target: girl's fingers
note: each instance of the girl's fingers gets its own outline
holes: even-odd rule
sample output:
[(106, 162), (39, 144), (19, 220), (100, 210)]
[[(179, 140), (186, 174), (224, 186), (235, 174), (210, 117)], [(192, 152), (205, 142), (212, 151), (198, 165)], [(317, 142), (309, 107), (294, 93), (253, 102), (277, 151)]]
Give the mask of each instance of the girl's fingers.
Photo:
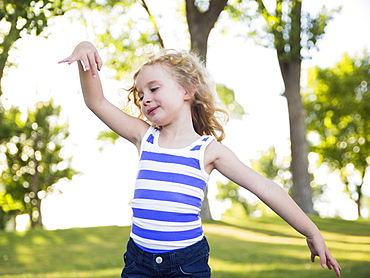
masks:
[(315, 257), (318, 256), (320, 261), (320, 265), (324, 268), (328, 268), (327, 267), (330, 269), (331, 269), (331, 266), (330, 261), (329, 261), (324, 253), (320, 254), (317, 254), (311, 253), (311, 262), (315, 263)]
[(342, 276), (341, 275), (340, 270), (341, 272), (341, 268), (337, 261), (332, 257), (328, 259), (328, 268), (330, 269), (334, 269), (335, 272), (338, 277)]
[(69, 62), (71, 56), (68, 57), (58, 62), (60, 65), (60, 63), (64, 63)]
[(91, 73), (94, 78), (97, 74), (97, 72), (95, 64), (95, 54), (93, 53), (89, 53), (87, 56), (87, 63), (88, 63), (85, 69), (87, 70), (91, 69)]
[(314, 262), (315, 262), (315, 257), (318, 256), (319, 256), (320, 260), (320, 263), (323, 268), (327, 268), (331, 270), (334, 270), (337, 276), (340, 277), (341, 275), (341, 268), (337, 261), (330, 255), (324, 256), (326, 255), (321, 256), (317, 255), (315, 255), (311, 253), (311, 261)]
[(323, 268), (327, 268), (327, 259), (325, 255), (324, 254), (320, 256), (320, 263)]
[(335, 265), (337, 266), (334, 266), (334, 270), (337, 276), (340, 277), (341, 276), (341, 272), (339, 271), (341, 271), (341, 267), (339, 265)]
[(80, 61), (82, 64), (84, 71), (91, 71), (92, 76), (95, 77), (97, 76), (97, 71), (100, 71), (103, 63), (101, 58), (94, 47), (93, 48), (91, 44), (84, 42), (78, 45), (70, 56), (58, 62), (59, 64), (62, 63), (68, 63), (69, 65), (75, 62)]
[(312, 252), (311, 255), (311, 262), (313, 262), (314, 264), (315, 260), (316, 254), (315, 256)]
[(72, 64), (72, 63), (77, 61), (79, 59), (76, 59), (74, 55), (72, 55), (58, 62), (59, 64), (61, 63), (65, 63)]
[(103, 63), (101, 58), (97, 52), (95, 52), (94, 55), (95, 61), (97, 65), (97, 68), (100, 72)]
[(331, 269), (335, 268), (335, 266), (337, 262), (335, 260), (334, 263), (329, 259), (328, 262), (328, 268)]

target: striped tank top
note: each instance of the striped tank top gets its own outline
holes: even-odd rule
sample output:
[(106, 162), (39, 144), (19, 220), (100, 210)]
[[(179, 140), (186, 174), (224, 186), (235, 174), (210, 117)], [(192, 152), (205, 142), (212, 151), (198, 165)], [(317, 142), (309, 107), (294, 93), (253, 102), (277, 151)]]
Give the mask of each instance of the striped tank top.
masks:
[(139, 167), (132, 204), (133, 215), (131, 237), (140, 248), (150, 253), (163, 253), (187, 247), (201, 240), (204, 236), (200, 216), (200, 209), (209, 177), (204, 168), (204, 152), (208, 144), (213, 140), (213, 136), (203, 136), (187, 147), (180, 149), (167, 149), (159, 147), (158, 140), (161, 131), (154, 127), (150, 127), (142, 140)]

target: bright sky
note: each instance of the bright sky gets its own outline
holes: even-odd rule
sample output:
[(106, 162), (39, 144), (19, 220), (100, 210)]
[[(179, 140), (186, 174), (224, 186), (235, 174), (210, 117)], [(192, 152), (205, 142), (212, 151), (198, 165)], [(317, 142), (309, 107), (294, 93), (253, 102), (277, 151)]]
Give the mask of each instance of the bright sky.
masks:
[[(66, 22), (56, 21), (56, 25), (51, 28), (49, 39), (28, 37), (17, 43), (18, 51), (14, 51), (12, 57), (19, 66), (10, 70), (7, 77), (3, 79), (3, 88), (9, 103), (23, 107), (31, 106), (37, 101), (52, 98), (64, 107), (62, 120), (68, 119), (71, 134), (67, 144), (67, 152), (74, 156), (73, 165), (81, 174), (68, 183), (60, 183), (57, 187), (63, 194), (52, 194), (43, 201), (43, 214), (45, 227), (49, 229), (103, 225), (130, 225), (131, 211), (129, 205), (132, 196), (138, 158), (135, 148), (123, 140), (101, 152), (97, 151), (102, 144), (95, 140), (100, 130), (106, 130), (105, 126), (85, 107), (80, 90), (76, 66), (58, 65), (57, 61), (68, 56), (79, 41), (94, 39), (92, 33), (81, 26)], [(274, 50), (255, 46), (251, 40), (246, 40), (229, 35), (221, 35), (212, 31), (209, 41), (208, 67), (217, 82), (234, 89), (237, 101), (243, 105), (248, 114), (241, 120), (231, 121), (226, 128), (228, 136), (224, 143), (236, 152), (239, 157), (247, 164), (249, 159), (255, 158), (258, 151), (265, 150), (273, 145), (284, 152), (287, 148), (289, 133), (287, 110), (285, 98), (280, 96), (283, 90), (283, 85)], [(305, 0), (303, 9), (316, 13), (323, 3), (330, 9), (342, 5), (343, 9), (330, 24), (324, 37), (318, 44), (320, 51), (312, 52), (313, 58), (303, 63), (305, 69), (314, 66), (328, 67), (339, 61), (344, 51), (352, 55), (370, 47), (370, 32), (366, 31), (370, 23), (370, 0), (329, 0), (325, 1), (313, 0)], [(340, 192), (339, 186), (332, 186), (328, 195), (328, 203), (321, 207), (323, 214), (329, 216), (340, 210), (342, 216), (351, 219), (357, 207)], [(123, 84), (105, 79), (104, 68), (101, 74), (107, 98), (116, 104), (123, 96), (117, 91)], [(184, 42), (171, 39), (174, 31), (172, 25), (165, 25), (167, 32), (163, 34), (167, 47), (187, 48)], [(218, 217), (221, 212), (214, 198), (216, 192), (214, 182), (220, 178), (216, 173), (210, 181), (210, 200), (214, 216)], [(174, 17), (176, 13), (168, 12), (161, 18)], [(340, 209), (347, 203), (345, 211)], [(147, 4), (154, 7), (152, 0)], [(334, 185), (339, 183), (330, 179)], [(167, 0), (166, 5), (174, 2)]]

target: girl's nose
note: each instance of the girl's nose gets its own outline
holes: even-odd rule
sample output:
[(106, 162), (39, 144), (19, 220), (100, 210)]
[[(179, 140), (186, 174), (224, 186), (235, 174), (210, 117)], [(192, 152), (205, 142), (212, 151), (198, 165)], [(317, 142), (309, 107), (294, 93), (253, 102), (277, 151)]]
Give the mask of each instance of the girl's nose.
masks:
[(151, 95), (144, 95), (143, 98), (142, 103), (145, 104), (149, 104), (152, 100), (153, 99), (149, 96)]

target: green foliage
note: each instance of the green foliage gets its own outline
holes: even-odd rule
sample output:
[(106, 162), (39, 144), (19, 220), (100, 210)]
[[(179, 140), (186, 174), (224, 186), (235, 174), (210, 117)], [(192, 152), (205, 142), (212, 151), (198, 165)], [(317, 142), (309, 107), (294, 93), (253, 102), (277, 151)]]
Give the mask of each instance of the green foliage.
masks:
[(24, 30), (28, 33), (34, 31), (36, 35), (40, 35), (40, 34), (47, 25), (48, 17), (56, 15), (62, 15), (64, 12), (62, 8), (63, 0), (44, 0), (40, 1), (36, 0), (32, 0), (12, 1), (0, 0), (0, 21), (7, 21), (10, 25), (7, 33), (1, 35), (5, 36), (13, 34), (9, 33), (16, 30), (20, 31)]
[(290, 188), (292, 183), (291, 177), (290, 166), (290, 157), (278, 158), (274, 147), (273, 147), (259, 154), (259, 158), (251, 161), (252, 170), (253, 169), (261, 174), (267, 178), (273, 180), (277, 183), (284, 187), (288, 192)]
[[(111, 76), (115, 79), (120, 80), (127, 79), (132, 76), (133, 71), (137, 70), (139, 66), (146, 60), (146, 55), (161, 46), (160, 36), (154, 19), (150, 12), (142, 7), (142, 1), (123, 1), (113, 0), (101, 2), (95, 1), (87, 1), (79, 0), (74, 2), (70, 9), (79, 14), (78, 19), (88, 24), (94, 31), (96, 36), (97, 46), (106, 59), (104, 65), (111, 70)], [(75, 18), (77, 13), (74, 13)]]
[(4, 187), (5, 191), (2, 195), (1, 205), (5, 211), (10, 211), (16, 209), (23, 213), (28, 213), (32, 221), (32, 227), (38, 226), (42, 226), (40, 206), (42, 198), (53, 189), (52, 186), (62, 179), (71, 179), (77, 172), (70, 167), (71, 158), (64, 157), (63, 148), (63, 141), (69, 137), (68, 124), (62, 124), (58, 123), (58, 118), (61, 110), (61, 106), (55, 107), (52, 101), (46, 103), (40, 102), (33, 108), (28, 110), (27, 118), (24, 122), (19, 120), (19, 112), (16, 108), (12, 108), (4, 122), (9, 124), (8, 128), (14, 128), (12, 136), (9, 136), (8, 140), (3, 140), (0, 145), (0, 150), (3, 155), (2, 160), (3, 161), (0, 182)]
[[(62, 3), (63, 5), (63, 0), (20, 0), (14, 1), (0, 0), (0, 21), (1, 25), (0, 32), (0, 81), (2, 79), (5, 67), (9, 64), (8, 62), (9, 53), (15, 42), (25, 34), (35, 34), (36, 36), (40, 35), (47, 26), (49, 17), (60, 15), (64, 14)], [(0, 86), (0, 95), (2, 94)]]
[[(130, 227), (113, 227), (82, 228), (50, 231), (42, 230), (32, 230), (22, 233), (10, 233), (0, 232), (0, 277), (5, 278), (25, 277), (32, 278), (44, 278), (49, 277), (58, 278), (69, 277), (80, 278), (84, 277), (109, 278), (118, 277), (123, 266), (122, 255), (125, 249), (125, 244), (129, 237)], [(309, 254), (304, 238), (279, 218), (275, 216), (259, 218), (232, 218), (204, 224), (204, 229), (211, 248), (210, 257), (210, 265), (212, 269), (212, 277), (219, 278), (232, 277), (239, 278), (248, 277), (257, 278), (266, 277), (270, 278), (293, 277), (301, 278), (320, 277), (336, 277), (333, 272), (322, 268), (318, 263), (312, 264), (309, 259)], [(341, 264), (343, 277), (366, 278), (370, 272), (370, 239), (369, 235), (370, 225), (369, 221), (347, 221), (336, 219), (320, 219), (314, 216), (313, 221), (318, 225), (332, 254)]]
[(102, 146), (98, 149), (101, 151), (103, 151), (105, 146), (114, 145), (117, 139), (121, 138), (118, 134), (111, 130), (106, 130), (108, 131), (101, 131), (99, 134), (97, 139), (103, 142), (103, 146)]
[(221, 101), (226, 108), (229, 114), (232, 118), (241, 119), (242, 117), (245, 113), (244, 108), (236, 101), (234, 91), (231, 89), (222, 84), (217, 84), (216, 86), (218, 95)]
[(12, 109), (7, 110), (2, 106), (0, 101), (0, 143), (7, 140), (13, 136), (16, 132), (20, 131), (23, 127), (22, 121), (20, 120), (21, 116), (21, 113), (18, 108), (14, 107), (10, 108)]
[[(261, 152), (259, 158), (251, 161), (253, 169), (268, 178), (283, 186), (288, 192), (291, 186), (291, 174), (289, 170), (290, 164), (290, 159), (285, 157), (280, 159), (277, 157), (274, 146), (265, 152)], [(220, 200), (230, 200), (232, 204), (231, 212), (233, 216), (238, 207), (242, 207), (244, 214), (248, 216), (251, 215), (258, 210), (263, 212), (267, 208), (257, 200), (251, 200), (247, 198), (248, 195), (246, 190), (238, 185), (230, 181), (226, 182), (228, 183), (217, 182), (218, 192), (216, 198)], [(226, 212), (226, 215), (230, 212)]]
[(370, 94), (369, 90), (370, 78), (370, 55), (364, 51), (361, 55), (353, 57), (344, 54), (342, 60), (331, 68), (323, 69), (316, 67), (309, 70), (308, 88), (305, 97), (309, 138), (311, 138), (312, 150), (320, 155), (321, 163), (325, 163), (333, 170), (338, 169), (350, 195), (355, 201), (360, 200), (362, 195), (362, 187), (367, 169), (370, 164)]
[[(325, 29), (327, 25), (340, 10), (340, 8), (328, 11), (324, 5), (318, 15), (312, 15), (305, 12), (301, 12), (301, 0), (277, 0), (275, 4), (274, 10), (268, 9), (263, 0), (236, 0), (227, 8), (234, 20), (241, 21), (247, 24), (250, 36), (252, 36), (258, 44), (271, 48), (275, 48), (280, 56), (278, 57), (282, 61), (289, 61), (293, 60), (298, 61), (309, 56), (309, 50), (315, 47), (318, 41), (325, 33)], [(258, 20), (264, 18), (264, 23)]]
[(102, 1), (90, 0), (70, 0), (70, 5), (72, 8), (74, 7), (78, 9), (85, 8), (91, 9), (91, 10), (95, 9), (99, 10), (103, 10), (107, 8), (110, 8), (121, 5), (129, 6), (138, 1), (134, 0), (128, 0), (124, 1), (120, 0), (106, 0)]
[[(258, 209), (258, 201), (254, 202), (247, 199), (248, 194), (247, 190), (243, 188), (231, 181), (226, 182), (228, 183), (217, 182), (218, 194), (216, 195), (216, 199), (221, 200), (230, 200), (232, 205), (230, 211), (233, 211), (234, 216), (234, 210), (242, 207), (245, 216), (249, 216)], [(228, 214), (228, 212), (225, 213)]]
[(106, 141), (112, 144), (120, 137), (117, 133), (109, 131), (102, 131), (98, 136), (98, 140)]
[[(271, 148), (259, 154), (259, 158), (251, 161), (251, 165), (252, 169), (258, 172), (265, 177), (274, 181), (282, 186), (288, 191), (290, 190), (292, 182), (290, 169), (290, 158), (288, 157), (278, 158), (275, 149), (276, 148), (272, 147)], [(267, 207), (257, 200), (253, 200), (247, 198), (248, 195), (245, 189), (230, 181), (226, 182), (228, 183), (217, 182), (218, 192), (219, 192), (215, 197), (220, 200), (230, 200), (232, 204), (230, 211), (228, 211), (223, 215), (225, 216), (231, 213), (234, 216), (240, 207), (243, 209), (245, 215), (249, 216), (258, 210), (258, 211), (263, 213), (270, 210)]]

